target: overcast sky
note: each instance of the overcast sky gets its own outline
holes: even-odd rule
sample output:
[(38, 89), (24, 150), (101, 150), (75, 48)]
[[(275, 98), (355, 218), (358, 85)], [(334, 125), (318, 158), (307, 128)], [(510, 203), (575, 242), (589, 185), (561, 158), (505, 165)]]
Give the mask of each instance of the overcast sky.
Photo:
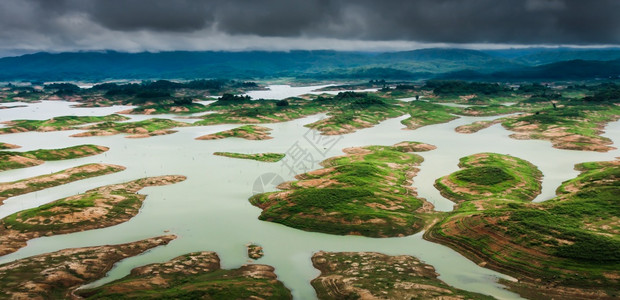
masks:
[(620, 45), (620, 0), (371, 0), (214, 0), (210, 1), (180, 0), (0, 0), (0, 55), (42, 51), (111, 50), (128, 51), (200, 50), (256, 50), (325, 49), (348, 50), (404, 50), (427, 47), (446, 46), (473, 48), (487, 48), (538, 45), (574, 45), (581, 46), (604, 45)]

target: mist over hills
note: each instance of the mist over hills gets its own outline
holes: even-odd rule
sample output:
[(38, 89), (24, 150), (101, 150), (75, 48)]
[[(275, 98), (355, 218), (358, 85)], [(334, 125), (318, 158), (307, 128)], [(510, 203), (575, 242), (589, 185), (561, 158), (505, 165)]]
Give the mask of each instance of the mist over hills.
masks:
[(502, 80), (526, 80), (555, 79), (560, 80), (610, 78), (614, 79), (620, 77), (620, 48), (585, 49), (567, 48), (534, 48), (487, 50), (476, 50), (445, 48), (431, 48), (410, 51), (381, 53), (373, 52), (307, 51), (274, 52), (264, 51), (230, 52), (206, 51), (186, 51), (126, 53), (112, 51), (90, 52), (47, 53), (43, 52), (13, 57), (0, 58), (0, 81), (54, 81), (71, 80), (98, 81), (114, 79), (153, 79), (157, 78), (178, 79), (212, 78), (263, 79), (282, 77), (333, 79), (400, 79), (409, 80), (435, 78)]

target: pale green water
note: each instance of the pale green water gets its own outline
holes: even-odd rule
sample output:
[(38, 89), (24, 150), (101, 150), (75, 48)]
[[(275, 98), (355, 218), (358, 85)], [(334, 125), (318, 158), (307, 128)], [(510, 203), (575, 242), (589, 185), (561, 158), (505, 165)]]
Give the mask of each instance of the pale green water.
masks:
[[(90, 162), (116, 163), (127, 167), (123, 172), (85, 180), (9, 199), (0, 208), (0, 217), (106, 184), (122, 182), (146, 176), (181, 174), (189, 178), (185, 181), (174, 185), (145, 188), (140, 192), (148, 195), (139, 214), (128, 222), (108, 228), (36, 239), (19, 251), (0, 258), (0, 263), (65, 248), (122, 243), (169, 233), (179, 237), (167, 246), (154, 249), (142, 255), (121, 261), (100, 284), (124, 276), (134, 267), (155, 262), (161, 262), (192, 251), (217, 251), (224, 268), (235, 268), (247, 262), (245, 243), (254, 242), (265, 247), (265, 256), (256, 262), (274, 266), (280, 279), (293, 293), (296, 299), (312, 299), (316, 296), (309, 282), (320, 273), (311, 266), (310, 256), (317, 251), (374, 251), (390, 254), (406, 254), (415, 256), (435, 267), (443, 280), (456, 287), (487, 294), (503, 299), (519, 299), (518, 295), (508, 292), (495, 282), (497, 277), (506, 277), (496, 272), (479, 267), (449, 248), (423, 240), (419, 234), (407, 237), (379, 239), (350, 236), (338, 236), (306, 232), (259, 220), (260, 209), (248, 204), (255, 180), (265, 173), (275, 173), (290, 181), (294, 177), (282, 163), (266, 163), (213, 156), (214, 151), (246, 152), (285, 152), (297, 142), (318, 160), (341, 154), (341, 148), (374, 144), (389, 145), (405, 140), (426, 142), (439, 147), (434, 151), (419, 153), (426, 159), (413, 183), (420, 195), (435, 204), (437, 210), (450, 211), (454, 204), (442, 197), (432, 185), (435, 179), (455, 171), (460, 157), (480, 152), (497, 152), (517, 156), (536, 164), (545, 175), (543, 179), (543, 192), (535, 201), (541, 201), (553, 197), (555, 188), (563, 181), (575, 177), (573, 166), (577, 162), (612, 159), (620, 154), (617, 150), (606, 153), (595, 153), (554, 149), (547, 141), (520, 141), (508, 138), (509, 133), (498, 125), (471, 135), (455, 133), (454, 127), (477, 120), (493, 118), (460, 118), (449, 123), (424, 127), (413, 131), (403, 130), (399, 119), (388, 120), (377, 126), (344, 136), (323, 156), (303, 137), (309, 130), (302, 126), (323, 117), (319, 115), (284, 123), (265, 125), (272, 128), (273, 140), (251, 141), (236, 138), (198, 142), (194, 137), (236, 127), (232, 124), (181, 129), (175, 134), (144, 139), (127, 139), (122, 135), (104, 137), (72, 138), (68, 136), (76, 132), (24, 133), (0, 136), (0, 141), (24, 146), (22, 150), (63, 147), (86, 143), (109, 146), (111, 150), (101, 155), (68, 161), (48, 162), (40, 166), (0, 173), (0, 181), (10, 181), (52, 172)], [(51, 110), (58, 115), (76, 114), (75, 109), (57, 101), (59, 108), (47, 107), (45, 115)], [(620, 135), (620, 121), (609, 125), (607, 136), (617, 142)], [(107, 114), (116, 110), (106, 108), (78, 114)], [(1, 114), (2, 120), (13, 119)]]

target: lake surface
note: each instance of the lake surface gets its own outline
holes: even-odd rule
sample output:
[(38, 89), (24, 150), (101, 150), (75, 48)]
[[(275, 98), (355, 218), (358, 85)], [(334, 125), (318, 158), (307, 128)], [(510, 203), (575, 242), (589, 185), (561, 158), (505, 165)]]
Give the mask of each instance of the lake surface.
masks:
[[(0, 207), (0, 217), (103, 185), (128, 181), (147, 176), (178, 174), (187, 176), (187, 180), (173, 185), (145, 188), (139, 192), (148, 195), (139, 214), (127, 222), (107, 228), (31, 240), (26, 247), (15, 253), (0, 257), (0, 263), (66, 248), (123, 243), (165, 234), (174, 234), (179, 237), (166, 246), (156, 248), (141, 255), (123, 260), (103, 279), (92, 285), (101, 284), (127, 275), (132, 268), (150, 263), (163, 262), (191, 251), (217, 251), (224, 268), (235, 268), (248, 262), (245, 245), (254, 242), (264, 247), (265, 256), (255, 262), (274, 266), (279, 279), (291, 290), (296, 299), (312, 299), (317, 297), (309, 282), (320, 273), (312, 267), (310, 257), (316, 251), (374, 251), (394, 255), (412, 255), (435, 267), (442, 280), (455, 287), (491, 295), (501, 299), (520, 299), (518, 295), (506, 290), (495, 280), (509, 277), (478, 266), (451, 249), (422, 239), (422, 233), (402, 238), (372, 238), (353, 236), (339, 236), (303, 231), (256, 219), (261, 211), (246, 200), (256, 191), (275, 191), (274, 176), (293, 181), (295, 174), (318, 168), (318, 162), (328, 157), (342, 154), (341, 149), (354, 146), (376, 145), (390, 145), (403, 141), (417, 141), (437, 145), (437, 150), (419, 153), (425, 159), (413, 184), (420, 196), (434, 204), (437, 210), (450, 211), (454, 204), (440, 195), (433, 186), (434, 180), (457, 170), (459, 158), (481, 152), (494, 152), (513, 155), (531, 161), (544, 173), (542, 193), (534, 201), (551, 199), (560, 183), (577, 175), (573, 164), (588, 161), (611, 160), (620, 155), (618, 150), (602, 153), (553, 149), (548, 141), (515, 140), (508, 137), (510, 132), (497, 125), (473, 134), (457, 134), (453, 128), (478, 120), (488, 120), (496, 117), (462, 117), (447, 123), (423, 127), (416, 130), (404, 130), (400, 121), (406, 117), (387, 120), (377, 126), (342, 136), (326, 137), (302, 126), (325, 117), (321, 114), (289, 122), (264, 125), (273, 129), (271, 140), (255, 141), (233, 138), (205, 141), (193, 140), (199, 136), (233, 128), (239, 125), (221, 125), (179, 128), (176, 134), (140, 139), (127, 139), (123, 135), (80, 138), (68, 137), (78, 131), (40, 133), (36, 132), (1, 135), (0, 141), (21, 145), (20, 151), (42, 148), (56, 148), (89, 143), (110, 147), (109, 151), (100, 155), (65, 161), (48, 162), (36, 167), (0, 172), (0, 181), (11, 181), (44, 174), (87, 163), (111, 163), (126, 166), (126, 171), (80, 181), (8, 199)], [(19, 108), (0, 110), (0, 121), (23, 118), (40, 119), (63, 115), (105, 115), (129, 108), (124, 106), (105, 108), (72, 108), (71, 103), (59, 101), (44, 101)], [(223, 157), (211, 155), (216, 151), (251, 153), (262, 152), (286, 152), (293, 149), (304, 151), (314, 158), (303, 166), (297, 164), (290, 168), (283, 162), (269, 163)], [(283, 95), (294, 96), (311, 91), (317, 87), (287, 87), (278, 86), (273, 97), (263, 91), (261, 98), (277, 98)], [(606, 136), (618, 143), (620, 135), (620, 122), (614, 122), (606, 128)], [(128, 116), (145, 120), (146, 116)], [(158, 117), (176, 118), (172, 114)]]

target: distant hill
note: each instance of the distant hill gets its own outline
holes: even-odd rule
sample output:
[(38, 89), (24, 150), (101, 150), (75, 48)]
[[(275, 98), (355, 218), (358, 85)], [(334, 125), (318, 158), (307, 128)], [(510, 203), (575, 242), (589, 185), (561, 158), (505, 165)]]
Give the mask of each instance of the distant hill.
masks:
[(110, 79), (181, 79), (214, 78), (254, 79), (284, 77), (319, 78), (420, 79), (438, 77), (474, 78), (478, 77), (495, 78), (578, 78), (582, 79), (618, 76), (617, 65), (620, 58), (620, 49), (527, 48), (523, 49), (475, 50), (444, 48), (433, 48), (409, 51), (384, 53), (328, 51), (300, 51), (280, 52), (258, 51), (236, 52), (201, 51), (186, 51), (126, 53), (112, 51), (57, 53), (38, 53), (12, 57), (0, 58), (0, 81), (26, 80), (56, 81), (69, 80), (100, 81)]
[(499, 72), (492, 74), (496, 77), (504, 78), (527, 79), (545, 79), (568, 80), (599, 79), (616, 79), (620, 78), (620, 59), (608, 61), (588, 60), (572, 60), (552, 63), (534, 67), (524, 68), (520, 70), (515, 70), (511, 72)]
[(530, 67), (523, 67), (505, 71), (501, 71), (490, 73), (483, 73), (472, 70), (463, 70), (436, 75), (435, 78), (446, 79), (485, 80), (503, 80), (507, 81), (512, 80), (579, 80), (602, 79), (620, 79), (620, 59), (616, 60), (608, 61), (576, 60), (565, 61)]

